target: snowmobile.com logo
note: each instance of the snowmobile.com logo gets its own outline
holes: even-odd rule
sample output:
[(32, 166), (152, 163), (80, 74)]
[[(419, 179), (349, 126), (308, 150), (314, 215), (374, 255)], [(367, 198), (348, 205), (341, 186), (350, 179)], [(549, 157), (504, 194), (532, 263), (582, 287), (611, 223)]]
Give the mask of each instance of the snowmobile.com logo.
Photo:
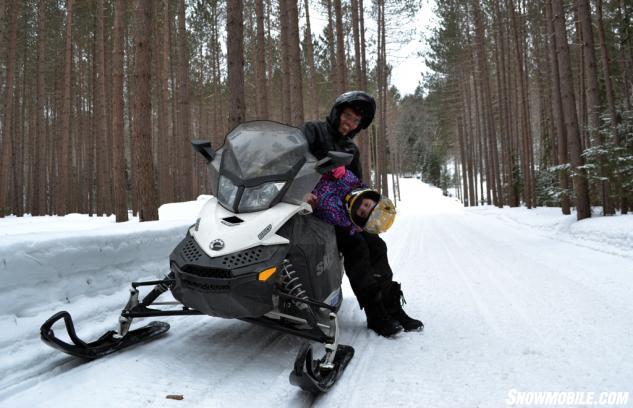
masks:
[(599, 392), (601, 393), (592, 392), (526, 392), (513, 389), (508, 392), (508, 397), (505, 401), (507, 405), (514, 406), (519, 406), (523, 405), (530, 406), (588, 406), (592, 405), (599, 406), (623, 406), (627, 404), (629, 400), (629, 392)]

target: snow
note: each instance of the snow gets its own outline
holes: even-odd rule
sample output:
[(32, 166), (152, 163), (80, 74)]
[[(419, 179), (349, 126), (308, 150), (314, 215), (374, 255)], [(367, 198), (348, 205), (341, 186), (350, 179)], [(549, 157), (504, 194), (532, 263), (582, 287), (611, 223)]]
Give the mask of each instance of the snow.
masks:
[[(162, 205), (159, 221), (116, 223), (114, 218), (74, 214), (63, 217), (9, 217), (0, 219), (0, 275), (5, 283), (0, 291), (0, 407), (110, 407), (291, 406), (344, 407), (353, 406), (504, 407), (511, 391), (630, 392), (633, 373), (633, 215), (599, 217), (579, 221), (555, 208), (464, 208), (455, 199), (443, 196), (441, 191), (412, 178), (401, 179), (402, 200), (398, 204), (398, 217), (392, 229), (384, 234), (395, 279), (401, 281), (407, 302), (404, 310), (425, 322), (424, 333), (402, 333), (391, 339), (381, 338), (366, 329), (364, 318), (345, 279), (343, 288), (346, 298), (339, 314), (343, 343), (352, 345), (357, 352), (340, 380), (328, 394), (314, 397), (289, 384), (288, 375), (303, 340), (239, 321), (200, 316), (163, 318), (172, 326), (167, 336), (93, 362), (79, 361), (44, 345), (39, 339), (39, 326), (53, 313), (67, 309), (74, 317), (79, 336), (90, 340), (115, 327), (131, 281), (160, 278), (168, 272), (168, 257), (209, 196), (191, 202)], [(181, 402), (165, 398), (169, 394), (183, 395)], [(626, 406), (633, 406), (631, 395)]]

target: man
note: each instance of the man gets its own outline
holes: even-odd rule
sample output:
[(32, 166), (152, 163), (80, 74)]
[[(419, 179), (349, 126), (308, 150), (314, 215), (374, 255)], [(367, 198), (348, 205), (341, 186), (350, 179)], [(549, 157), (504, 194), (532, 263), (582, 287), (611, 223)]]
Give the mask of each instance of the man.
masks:
[[(386, 243), (376, 234), (371, 234), (365, 231), (351, 234), (350, 228), (335, 227), (338, 247), (343, 254), (345, 270), (360, 307), (366, 312), (368, 328), (383, 336), (388, 337), (400, 332), (403, 328), (407, 331), (423, 329), (422, 321), (410, 318), (403, 310), (401, 304), (402, 294), (400, 284), (392, 280), (393, 274), (388, 262)], [(351, 91), (338, 96), (326, 121), (304, 123), (303, 131), (308, 140), (311, 153), (319, 159), (325, 157), (330, 150), (345, 152), (353, 155), (353, 161), (346, 167), (362, 181), (362, 170), (359, 151), (353, 139), (356, 134), (370, 125), (375, 115), (375, 100), (363, 91)]]

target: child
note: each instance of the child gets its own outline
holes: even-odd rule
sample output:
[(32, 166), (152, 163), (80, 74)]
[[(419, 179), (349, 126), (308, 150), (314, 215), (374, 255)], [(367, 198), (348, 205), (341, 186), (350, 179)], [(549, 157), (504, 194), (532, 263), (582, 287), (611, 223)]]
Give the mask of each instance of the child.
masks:
[(389, 337), (399, 332), (404, 328), (404, 331), (423, 330), (423, 323), (410, 317), (403, 311), (401, 301), (403, 297), (400, 284), (392, 280), (393, 274), (388, 262), (386, 244), (376, 235), (389, 229), (395, 218), (395, 207), (389, 198), (383, 197), (376, 191), (370, 189), (359, 180), (353, 172), (347, 171), (344, 167), (340, 167), (323, 176), (313, 191), (313, 195), (309, 201), (314, 209), (314, 214), (322, 220), (335, 226), (339, 250), (345, 254), (344, 260), (345, 270), (360, 306), (365, 310), (368, 328), (385, 337)]
[(395, 218), (395, 207), (389, 198), (383, 197), (376, 191), (370, 189), (359, 180), (353, 172), (347, 170), (342, 166), (323, 176), (313, 191), (315, 197), (314, 214), (319, 218), (326, 222), (349, 231), (352, 235), (362, 230), (373, 234), (384, 232), (390, 228)]

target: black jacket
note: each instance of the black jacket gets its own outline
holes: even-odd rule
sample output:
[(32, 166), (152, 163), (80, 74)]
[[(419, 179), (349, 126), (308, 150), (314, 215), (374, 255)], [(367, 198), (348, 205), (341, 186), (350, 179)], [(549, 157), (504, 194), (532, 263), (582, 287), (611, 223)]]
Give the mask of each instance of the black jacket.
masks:
[(341, 107), (336, 105), (332, 109), (326, 121), (319, 121), (307, 122), (302, 126), (302, 130), (308, 140), (310, 152), (318, 159), (324, 158), (330, 150), (338, 151), (353, 154), (354, 157), (351, 163), (346, 168), (355, 173), (360, 180), (363, 180), (362, 169), (360, 158), (359, 149), (353, 141), (354, 136), (362, 129), (359, 127), (345, 136), (341, 135), (338, 131), (338, 127)]

